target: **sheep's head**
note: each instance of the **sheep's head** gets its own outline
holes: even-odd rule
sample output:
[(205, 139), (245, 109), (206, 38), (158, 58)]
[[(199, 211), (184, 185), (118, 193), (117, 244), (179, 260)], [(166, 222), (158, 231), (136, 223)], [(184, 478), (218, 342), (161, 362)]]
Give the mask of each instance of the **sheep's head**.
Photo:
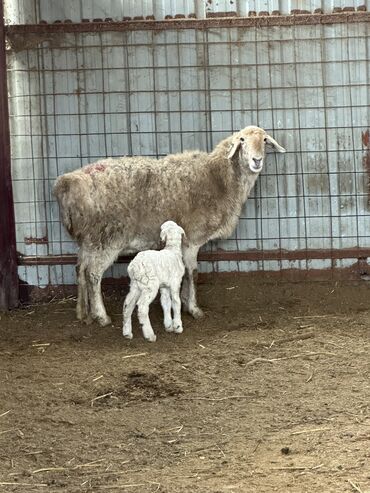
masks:
[(233, 136), (231, 143), (231, 148), (228, 155), (228, 159), (233, 159), (237, 154), (242, 163), (249, 167), (249, 170), (253, 173), (259, 173), (263, 168), (265, 152), (265, 146), (270, 145), (278, 152), (283, 153), (287, 151), (282, 147), (270, 136), (261, 128), (254, 126), (248, 126)]
[(182, 227), (178, 226), (176, 222), (172, 221), (166, 221), (161, 225), (160, 232), (160, 240), (164, 243), (172, 242), (176, 241), (181, 243), (183, 237), (186, 237), (185, 232)]

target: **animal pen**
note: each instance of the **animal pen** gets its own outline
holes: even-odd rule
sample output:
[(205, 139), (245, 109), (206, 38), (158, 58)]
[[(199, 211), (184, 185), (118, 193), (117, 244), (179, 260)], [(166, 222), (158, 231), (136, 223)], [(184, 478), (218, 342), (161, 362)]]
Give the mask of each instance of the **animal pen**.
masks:
[[(18, 284), (34, 291), (49, 287), (66, 287), (75, 283), (76, 246), (61, 225), (58, 209), (51, 190), (57, 176), (107, 156), (137, 155), (160, 156), (189, 149), (211, 150), (221, 139), (248, 125), (262, 126), (288, 150), (284, 156), (271, 154), (243, 213), (233, 238), (210, 243), (199, 253), (200, 272), (246, 272), (273, 275), (356, 279), (369, 271), (370, 243), (369, 25), (368, 0), (312, 0), (299, 3), (299, 10), (289, 1), (146, 1), (98, 1), (20, 0), (4, 2), (5, 25), (1, 25), (1, 120), (2, 138), (0, 172), (0, 305), (6, 308), (18, 303)], [(107, 279), (119, 279), (126, 273), (124, 256), (106, 274)]]

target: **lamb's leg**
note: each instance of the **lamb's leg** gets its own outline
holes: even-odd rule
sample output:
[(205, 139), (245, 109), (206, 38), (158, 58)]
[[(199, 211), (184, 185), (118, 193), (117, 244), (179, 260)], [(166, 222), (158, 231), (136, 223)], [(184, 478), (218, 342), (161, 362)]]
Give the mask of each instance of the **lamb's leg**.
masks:
[(168, 332), (172, 332), (173, 330), (172, 322), (171, 307), (171, 300), (170, 291), (168, 288), (164, 287), (160, 289), (161, 294), (161, 298), (160, 299), (163, 311), (164, 319), (164, 326), (166, 331)]
[(136, 304), (140, 296), (140, 290), (134, 280), (131, 283), (130, 290), (125, 300), (123, 307), (123, 328), (122, 330), (123, 336), (129, 339), (132, 339), (132, 322), (131, 317)]
[(90, 312), (91, 318), (97, 321), (101, 326), (105, 326), (111, 324), (111, 320), (106, 313), (101, 291), (101, 285), (102, 277), (106, 269), (113, 263), (119, 252), (120, 251), (107, 249), (109, 250), (90, 252), (89, 255), (89, 259), (86, 271), (86, 278), (88, 289)]
[(78, 288), (77, 303), (76, 312), (78, 320), (85, 320), (88, 316), (89, 305), (88, 298), (88, 294), (86, 280), (86, 266), (83, 262), (76, 265), (77, 280)]
[[(196, 293), (196, 285), (195, 285), (197, 277), (197, 258), (198, 252), (200, 247), (191, 245), (183, 248), (183, 259), (186, 270), (185, 274), (187, 283), (183, 285), (183, 299), (186, 310), (195, 318), (199, 318), (203, 316), (202, 310), (197, 306)], [(188, 294), (184, 291), (188, 287)]]
[(143, 336), (147, 340), (151, 342), (156, 342), (156, 336), (154, 333), (149, 317), (149, 306), (156, 296), (159, 286), (156, 285), (149, 288), (147, 287), (141, 290), (141, 293), (137, 303), (138, 309), (138, 315), (139, 321), (142, 327)]
[(173, 331), (176, 333), (182, 333), (183, 329), (181, 317), (181, 300), (179, 294), (179, 287), (176, 289), (171, 289), (171, 295), (173, 314)]

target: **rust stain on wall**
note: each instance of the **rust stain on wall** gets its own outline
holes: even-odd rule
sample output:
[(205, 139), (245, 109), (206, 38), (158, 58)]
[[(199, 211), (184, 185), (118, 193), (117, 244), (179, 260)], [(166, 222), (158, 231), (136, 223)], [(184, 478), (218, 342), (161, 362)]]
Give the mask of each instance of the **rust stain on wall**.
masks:
[(26, 237), (24, 238), (24, 242), (26, 245), (35, 244), (48, 244), (48, 238), (45, 236), (40, 238), (34, 237)]
[(367, 191), (368, 195), (367, 200), (367, 206), (370, 206), (370, 131), (368, 128), (367, 130), (362, 132), (362, 144), (364, 148), (363, 165), (363, 166), (366, 171), (368, 176), (367, 187)]

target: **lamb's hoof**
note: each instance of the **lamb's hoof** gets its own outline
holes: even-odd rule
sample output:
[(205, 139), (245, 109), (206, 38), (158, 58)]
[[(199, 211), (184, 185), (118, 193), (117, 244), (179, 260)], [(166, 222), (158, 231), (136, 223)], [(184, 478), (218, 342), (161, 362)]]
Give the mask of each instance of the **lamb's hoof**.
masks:
[(203, 317), (204, 317), (204, 313), (200, 308), (196, 307), (195, 308), (189, 309), (189, 313), (193, 316), (194, 319), (199, 319)]
[(165, 331), (170, 333), (174, 331), (173, 325), (172, 324), (172, 320), (171, 323), (168, 325), (164, 325)]
[(182, 333), (183, 332), (183, 328), (182, 325), (178, 325), (173, 327), (173, 331), (178, 334)]
[(130, 341), (133, 337), (133, 334), (131, 333), (127, 333), (123, 332), (123, 337), (127, 338), (125, 339), (130, 339)]
[(146, 340), (149, 342), (156, 342), (156, 335), (154, 334), (152, 335), (146, 336), (145, 339)]

